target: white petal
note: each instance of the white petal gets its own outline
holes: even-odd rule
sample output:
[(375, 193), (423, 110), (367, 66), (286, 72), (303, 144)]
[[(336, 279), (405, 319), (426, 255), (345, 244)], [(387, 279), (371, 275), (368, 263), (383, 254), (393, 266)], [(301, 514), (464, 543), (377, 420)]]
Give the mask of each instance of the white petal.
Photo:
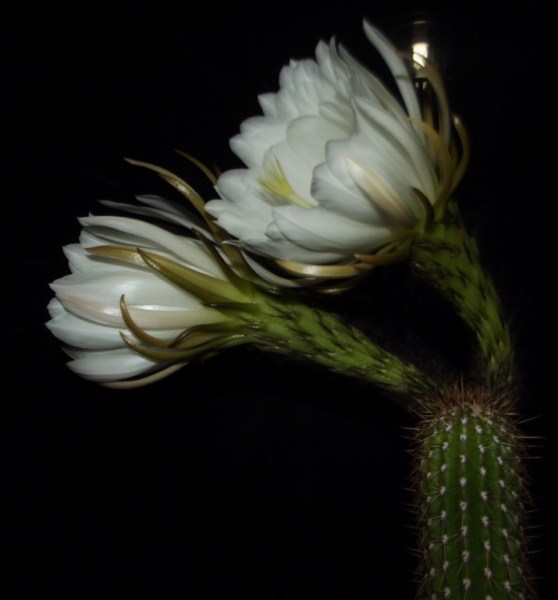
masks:
[[(174, 255), (174, 259), (184, 263), (194, 269), (219, 277), (220, 271), (213, 258), (199, 241), (190, 239), (170, 233), (160, 227), (135, 219), (112, 216), (90, 216), (79, 219), (80, 223), (92, 234), (107, 244), (125, 245), (155, 250), (162, 249)], [(81, 238), (81, 244), (86, 246), (85, 238)]]
[(287, 130), (287, 143), (300, 160), (304, 161), (312, 167), (324, 161), (326, 153), (325, 148), (327, 141), (345, 139), (347, 136), (347, 132), (322, 117), (302, 117), (295, 120), (290, 124)]
[(422, 210), (413, 190), (416, 180), (406, 180), (405, 177), (409, 175), (409, 169), (403, 172), (400, 168), (403, 163), (401, 158), (394, 161), (392, 156), (380, 153), (377, 148), (371, 145), (366, 137), (360, 134), (347, 141), (333, 142), (328, 145), (328, 155), (327, 162), (334, 175), (353, 191), (362, 193), (365, 198), (374, 203), (383, 211), (384, 217), (390, 219), (390, 225), (400, 226), (406, 228), (413, 227), (422, 214)]
[(86, 320), (65, 311), (51, 320), (46, 325), (51, 332), (60, 340), (68, 345), (86, 349), (110, 349), (122, 347), (126, 345), (120, 335), (121, 329), (107, 325), (103, 325)]
[(346, 176), (350, 180), (348, 185), (334, 174), (331, 169), (333, 163), (329, 161), (315, 168), (312, 186), (312, 195), (319, 203), (321, 207), (331, 212), (359, 222), (375, 225), (382, 225), (385, 217), (363, 192), (354, 186), (354, 182), (347, 171)]
[(382, 33), (365, 21), (364, 24), (364, 31), (369, 40), (376, 48), (390, 69), (398, 87), (409, 115), (418, 119), (422, 119), (422, 115), (414, 84), (409, 75), (407, 68), (397, 51)]
[(230, 146), (234, 153), (249, 167), (260, 167), (263, 162), (263, 157), (266, 151), (273, 145), (278, 143), (284, 139), (288, 121), (283, 119), (275, 118), (270, 118), (258, 116), (248, 119), (241, 124), (241, 133), (234, 137), (230, 141)]
[(363, 95), (370, 104), (380, 107), (384, 110), (391, 113), (403, 123), (408, 122), (408, 115), (399, 102), (377, 77), (357, 61), (342, 45), (339, 49), (341, 57), (350, 67), (354, 71), (353, 80), (353, 91), (352, 96), (356, 94)]
[(163, 311), (181, 311), (187, 309), (200, 309), (199, 301), (182, 290), (151, 272), (134, 271), (123, 267), (120, 272), (94, 273), (76, 273), (57, 280), (50, 285), (65, 308), (84, 318), (107, 324), (123, 325), (119, 304), (120, 298), (123, 294), (128, 305)]
[(164, 199), (153, 196), (138, 196), (137, 199), (151, 206), (143, 206), (106, 200), (101, 201), (101, 204), (107, 207), (131, 213), (160, 219), (183, 227), (187, 230), (196, 229), (201, 231), (208, 237), (209, 231), (206, 225), (199, 219), (194, 218), (193, 216), (186, 213), (181, 214), (176, 211), (172, 211), (167, 210), (167, 203)]
[(308, 210), (300, 209), (296, 207), (282, 207), (274, 211), (275, 223), (283, 236), (301, 247), (318, 252), (335, 252), (352, 254), (373, 249), (393, 239), (393, 233), (389, 228), (380, 226), (376, 227), (343, 218), (319, 207)]
[[(344, 254), (311, 250), (300, 246), (283, 237), (281, 233), (277, 230), (277, 234), (273, 240), (266, 236), (255, 238), (250, 238), (242, 240), (242, 247), (253, 252), (270, 258), (287, 260), (310, 264), (325, 264), (338, 262), (347, 257)], [(268, 231), (278, 228), (274, 222), (268, 229)]]
[(64, 314), (65, 310), (59, 300), (54, 297), (48, 302), (47, 309), (51, 318), (55, 318), (59, 315)]
[(266, 93), (258, 95), (258, 101), (263, 112), (265, 116), (270, 117), (277, 117), (277, 111), (274, 93)]
[(321, 75), (319, 67), (315, 61), (308, 59), (297, 62), (292, 60), (290, 65), (282, 70), (280, 74), (280, 90), (277, 94), (275, 101), (278, 115), (289, 120), (302, 116), (313, 115), (318, 115), (319, 102), (331, 100), (335, 97), (335, 89), (327, 79)]
[[(315, 165), (295, 153), (286, 140), (270, 149), (265, 158), (265, 162), (270, 165), (278, 164), (283, 172), (290, 186), (296, 195), (301, 199), (300, 204), (312, 205), (315, 204), (310, 195), (311, 177), (312, 170)], [(290, 202), (287, 198), (278, 197), (278, 204), (282, 204)]]
[(344, 135), (338, 137), (338, 139), (351, 136), (355, 129), (355, 112), (352, 106), (347, 102), (331, 102), (322, 102), (320, 105), (320, 116), (322, 117), (342, 131)]
[(216, 219), (218, 224), (227, 231), (236, 237), (241, 238), (258, 233), (263, 233), (272, 217), (271, 207), (281, 202), (270, 193), (266, 193), (259, 183), (252, 178), (249, 170), (233, 170), (225, 173), (220, 177), (217, 186), (217, 190), (224, 200), (214, 200), (206, 203), (206, 212)]
[(408, 121), (401, 123), (394, 115), (367, 103), (358, 97), (355, 101), (358, 108), (357, 117), (360, 133), (370, 140), (370, 145), (377, 147), (379, 153), (385, 154), (401, 173), (405, 173), (413, 186), (420, 190), (429, 198), (434, 199), (436, 195), (436, 177), (434, 167), (430, 160), (422, 138), (417, 135), (414, 128)]
[(108, 382), (137, 376), (155, 370), (163, 368), (166, 364), (146, 358), (127, 348), (109, 351), (89, 351), (75, 354), (76, 358), (67, 365), (70, 369), (86, 379), (98, 382)]
[(383, 211), (386, 218), (386, 223), (393, 227), (405, 229), (413, 229), (421, 215), (420, 210), (420, 204), (410, 188), (404, 188), (397, 179), (383, 176), (378, 164), (374, 171), (346, 156), (345, 161), (348, 171), (353, 178), (357, 186)]

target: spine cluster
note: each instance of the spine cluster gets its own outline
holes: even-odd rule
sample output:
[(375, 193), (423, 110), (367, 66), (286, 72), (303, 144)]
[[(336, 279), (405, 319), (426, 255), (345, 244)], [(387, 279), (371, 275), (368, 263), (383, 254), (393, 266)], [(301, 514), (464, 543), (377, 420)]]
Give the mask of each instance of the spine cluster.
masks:
[(525, 571), (525, 550), (521, 524), (523, 487), (520, 445), (511, 419), (496, 410), (473, 403), (448, 408), (433, 418), (425, 420), (420, 433), (419, 500), (423, 522), (422, 546), (423, 562), (423, 597), (429, 600), (453, 599), (486, 600), (512, 599), (523, 600), (531, 597)]

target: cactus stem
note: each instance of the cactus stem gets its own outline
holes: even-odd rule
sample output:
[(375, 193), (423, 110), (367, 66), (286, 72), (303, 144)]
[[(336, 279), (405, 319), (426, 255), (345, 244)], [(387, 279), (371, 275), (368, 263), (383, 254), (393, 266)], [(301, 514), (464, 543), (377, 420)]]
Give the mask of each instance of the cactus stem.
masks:
[(444, 398), (430, 402), (419, 411), (420, 425), (417, 432), (416, 493), (422, 532), (421, 598), (430, 600), (451, 599), (474, 600), (525, 600), (534, 597), (526, 558), (525, 513), (526, 494), (523, 462), (525, 455), (523, 439), (506, 398), (494, 398), (492, 394), (482, 389), (467, 390), (461, 387), (447, 392)]

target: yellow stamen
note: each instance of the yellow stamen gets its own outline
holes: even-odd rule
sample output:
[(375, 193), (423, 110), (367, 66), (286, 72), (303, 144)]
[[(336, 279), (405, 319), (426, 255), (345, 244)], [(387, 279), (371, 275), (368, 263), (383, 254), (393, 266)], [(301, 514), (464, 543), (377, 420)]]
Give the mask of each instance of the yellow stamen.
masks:
[(264, 167), (263, 172), (258, 181), (262, 187), (269, 191), (276, 196), (303, 208), (313, 208), (312, 204), (295, 193), (290, 184), (285, 174), (283, 169), (278, 160), (275, 158), (267, 162)]

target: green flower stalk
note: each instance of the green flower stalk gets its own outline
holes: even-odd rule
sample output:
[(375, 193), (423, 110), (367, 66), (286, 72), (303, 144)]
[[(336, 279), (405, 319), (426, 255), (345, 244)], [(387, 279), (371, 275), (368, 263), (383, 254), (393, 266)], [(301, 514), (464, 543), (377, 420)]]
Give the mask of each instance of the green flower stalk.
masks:
[(480, 378), (482, 382), (490, 387), (505, 389), (510, 394), (515, 380), (513, 348), (509, 329), (504, 321), (500, 299), (492, 280), (482, 267), (476, 242), (470, 235), (464, 225), (457, 205), (453, 200), (447, 207), (443, 219), (434, 223), (420, 236), (415, 239), (410, 251), (410, 261), (420, 275), (432, 283), (456, 309), (465, 322), (475, 334), (478, 347), (477, 367), (482, 374)]

